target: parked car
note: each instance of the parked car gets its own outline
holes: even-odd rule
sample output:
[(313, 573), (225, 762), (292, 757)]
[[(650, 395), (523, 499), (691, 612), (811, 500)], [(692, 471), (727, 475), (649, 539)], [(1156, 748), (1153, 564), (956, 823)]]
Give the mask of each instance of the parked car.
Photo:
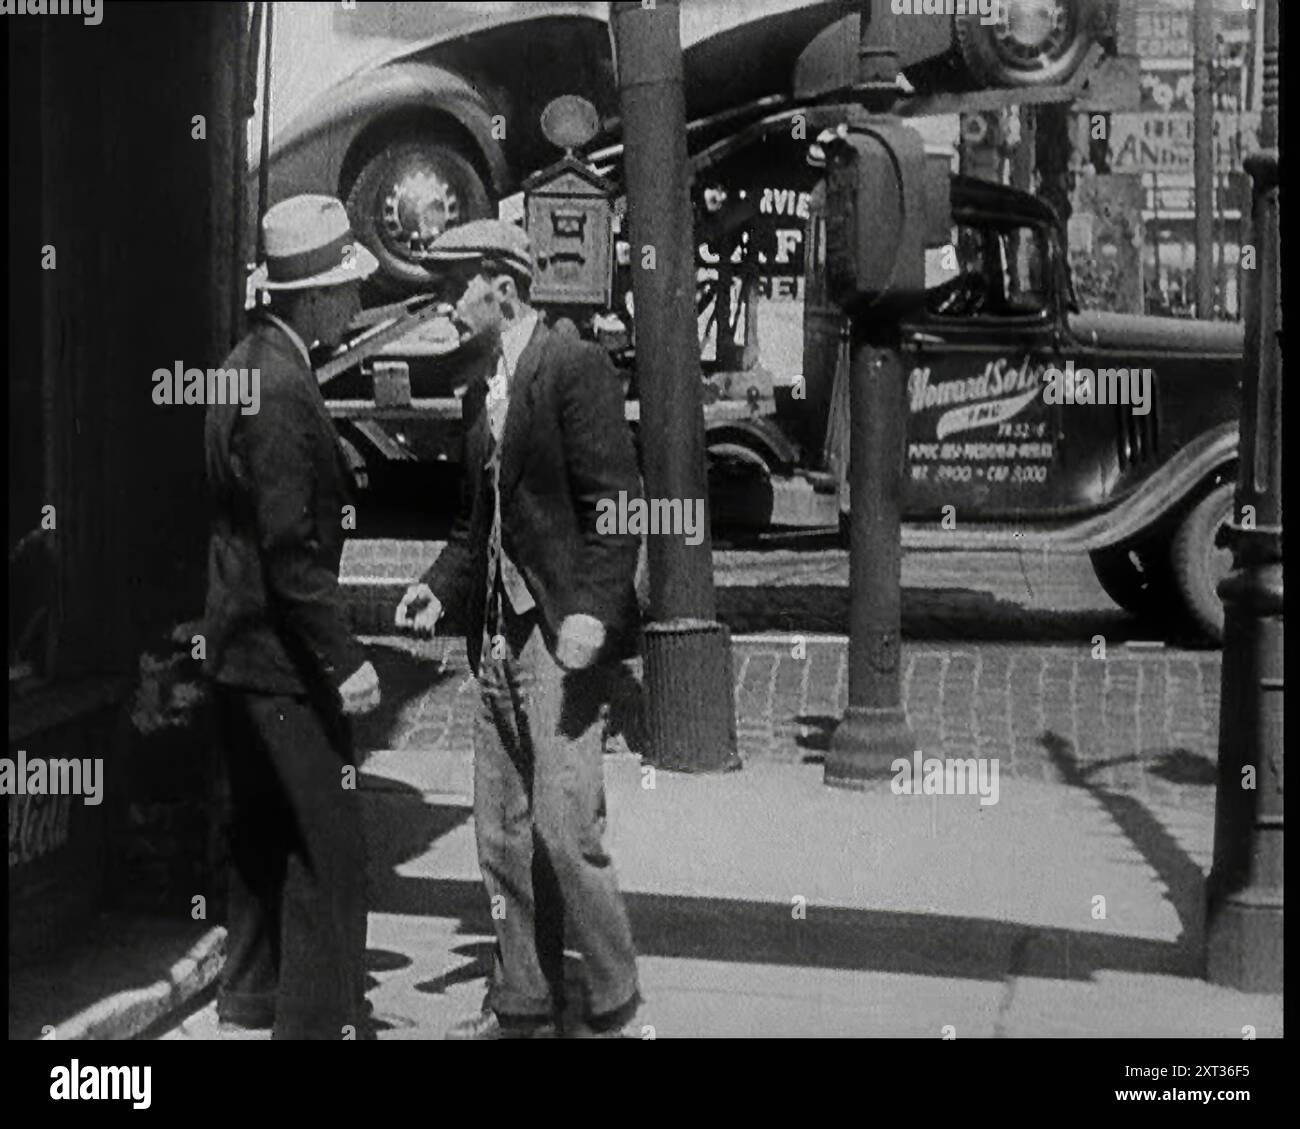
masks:
[[(390, 297), (418, 289), (427, 279), (422, 262), (431, 241), (447, 226), (493, 213), (497, 201), (514, 193), (526, 176), (557, 156), (537, 126), (541, 109), (558, 94), (580, 94), (596, 106), (604, 128), (593, 147), (618, 141), (618, 101), (608, 14), (605, 2), (445, 3), (278, 4), (276, 34), (287, 44), (273, 56), (281, 66), (297, 62), (292, 90), (272, 89), (273, 121), (279, 95), (290, 118), (272, 139), (269, 175), (270, 203), (300, 192), (328, 192), (345, 200), (356, 232), (381, 262), (376, 287)], [(681, 14), (687, 108), (694, 148), (790, 103), (797, 70), (822, 86), (852, 79), (851, 63), (856, 0), (683, 0)], [(899, 19), (900, 63), (925, 88), (1024, 87), (1064, 82), (1078, 70), (1094, 44), (1112, 37), (1114, 0), (1003, 0), (1001, 19), (987, 24), (977, 14)]]
[[(1049, 204), (1012, 188), (954, 176), (952, 254), (935, 253), (939, 269), (923, 310), (902, 326), (908, 417), (904, 489), (905, 546), (937, 549), (1000, 548), (1089, 552), (1098, 580), (1117, 604), (1143, 617), (1180, 621), (1214, 642), (1223, 639), (1223, 608), (1215, 588), (1232, 563), (1216, 536), (1232, 515), (1244, 344), (1241, 324), (1080, 311), (1072, 289), (1063, 227)], [(836, 393), (829, 398), (827, 466), (837, 475), (842, 513), (847, 510), (847, 426), (847, 373), (840, 353)]]
[[(1062, 223), (1047, 203), (1011, 188), (960, 176), (952, 178), (953, 237), (949, 247), (932, 253), (925, 305), (901, 327), (908, 417), (903, 487), (904, 548), (933, 551), (983, 549), (1089, 553), (1100, 584), (1122, 607), (1180, 633), (1221, 641), (1224, 614), (1215, 587), (1231, 565), (1216, 536), (1231, 515), (1238, 454), (1237, 421), (1245, 336), (1241, 324), (1081, 311), (1072, 290)], [(809, 203), (804, 280), (804, 361), (798, 396), (789, 380), (756, 396), (745, 372), (733, 374), (738, 394), (705, 401), (704, 416), (713, 520), (729, 531), (845, 526), (851, 500), (848, 485), (848, 356), (842, 314), (826, 302), (819, 256), (825, 233), (820, 190)], [(365, 372), (354, 372), (327, 391), (330, 407), (358, 464), (417, 461), (454, 463), (459, 459), (461, 356), (409, 342), (390, 347), (409, 373), (409, 400), (381, 406)], [(1047, 394), (1069, 374), (1074, 382), (1066, 398)], [(633, 386), (627, 417), (635, 430), (640, 415)]]
[[(1232, 561), (1217, 539), (1234, 506), (1245, 329), (1238, 323), (1081, 310), (1071, 281), (1065, 226), (1049, 204), (1030, 194), (982, 180), (954, 175), (951, 184), (953, 226), (949, 246), (927, 253), (926, 301), (900, 326), (908, 416), (902, 498), (904, 547), (931, 550), (997, 549), (1088, 553), (1103, 589), (1125, 609), (1217, 642), (1222, 640), (1224, 613), (1216, 588)], [(750, 527), (848, 525), (849, 358), (844, 315), (825, 295), (825, 200), (821, 188), (811, 193), (804, 243), (804, 350), (801, 380), (776, 390), (773, 408), (734, 418), (705, 409), (714, 516), (725, 523)], [(771, 168), (805, 165), (808, 146), (792, 140), (789, 126), (775, 119), (717, 148), (710, 174), (736, 194), (756, 191)]]

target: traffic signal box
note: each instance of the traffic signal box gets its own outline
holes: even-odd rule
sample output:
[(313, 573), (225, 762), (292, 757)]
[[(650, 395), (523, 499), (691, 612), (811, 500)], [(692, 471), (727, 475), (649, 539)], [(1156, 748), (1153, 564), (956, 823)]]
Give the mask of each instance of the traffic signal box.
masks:
[(898, 118), (859, 120), (827, 151), (826, 244), (826, 275), (828, 296), (853, 316), (869, 310), (892, 318), (920, 306), (925, 294), (925, 249), (946, 246), (951, 240), (951, 210), (948, 160), (927, 157), (922, 136)]
[(525, 181), (525, 224), (531, 240), (536, 265), (530, 296), (534, 304), (605, 309), (611, 301), (613, 254), (612, 187), (578, 159), (568, 156)]

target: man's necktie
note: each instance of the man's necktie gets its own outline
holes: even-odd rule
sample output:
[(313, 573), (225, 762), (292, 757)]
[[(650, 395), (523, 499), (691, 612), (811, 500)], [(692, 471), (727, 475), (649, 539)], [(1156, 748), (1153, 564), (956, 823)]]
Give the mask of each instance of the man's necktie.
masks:
[(502, 526), (500, 494), (501, 438), (504, 428), (505, 411), (508, 405), (507, 394), (508, 379), (502, 354), (498, 353), (494, 361), (494, 371), (489, 379), (486, 405), (489, 431), (489, 454), (485, 467), (492, 494), (492, 518), (487, 548), (487, 579), (484, 615), (483, 648), (489, 654), (492, 646), (492, 637), (500, 631), (500, 609), (498, 577), (502, 552)]
[(501, 591), (503, 587), (515, 611), (522, 613), (534, 607), (535, 603), (520, 573), (505, 554), (503, 547), (500, 479), (502, 442), (509, 403), (510, 374), (503, 356), (498, 352), (493, 375), (489, 381), (486, 406), (488, 417), (490, 447), (485, 469), (488, 475), (492, 493), (492, 518), (487, 547), (487, 581), (484, 620), (484, 648), (490, 652), (493, 636), (501, 631)]

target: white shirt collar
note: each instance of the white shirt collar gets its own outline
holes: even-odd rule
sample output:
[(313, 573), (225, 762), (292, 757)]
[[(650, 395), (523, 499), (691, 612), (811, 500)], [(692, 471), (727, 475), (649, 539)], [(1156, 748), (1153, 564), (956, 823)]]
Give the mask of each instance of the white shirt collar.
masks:
[(530, 311), (527, 315), (510, 323), (509, 327), (501, 332), (501, 350), (508, 372), (513, 376), (523, 352), (531, 339), (539, 317), (537, 311)]
[(309, 349), (301, 337), (292, 326), (281, 318), (269, 312), (265, 312), (265, 317), (280, 328), (290, 339), (301, 355), (307, 367), (311, 369), (311, 363)]

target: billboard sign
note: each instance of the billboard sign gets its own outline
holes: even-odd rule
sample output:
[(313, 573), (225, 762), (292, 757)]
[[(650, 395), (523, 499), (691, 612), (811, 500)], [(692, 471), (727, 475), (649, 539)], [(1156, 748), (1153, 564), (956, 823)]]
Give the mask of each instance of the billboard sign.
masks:
[[(1110, 167), (1114, 173), (1192, 173), (1194, 166), (1194, 125), (1192, 112), (1115, 114), (1111, 120)], [(1215, 167), (1218, 172), (1225, 173), (1240, 169), (1243, 156), (1254, 148), (1259, 125), (1259, 114), (1221, 113), (1214, 115)]]

